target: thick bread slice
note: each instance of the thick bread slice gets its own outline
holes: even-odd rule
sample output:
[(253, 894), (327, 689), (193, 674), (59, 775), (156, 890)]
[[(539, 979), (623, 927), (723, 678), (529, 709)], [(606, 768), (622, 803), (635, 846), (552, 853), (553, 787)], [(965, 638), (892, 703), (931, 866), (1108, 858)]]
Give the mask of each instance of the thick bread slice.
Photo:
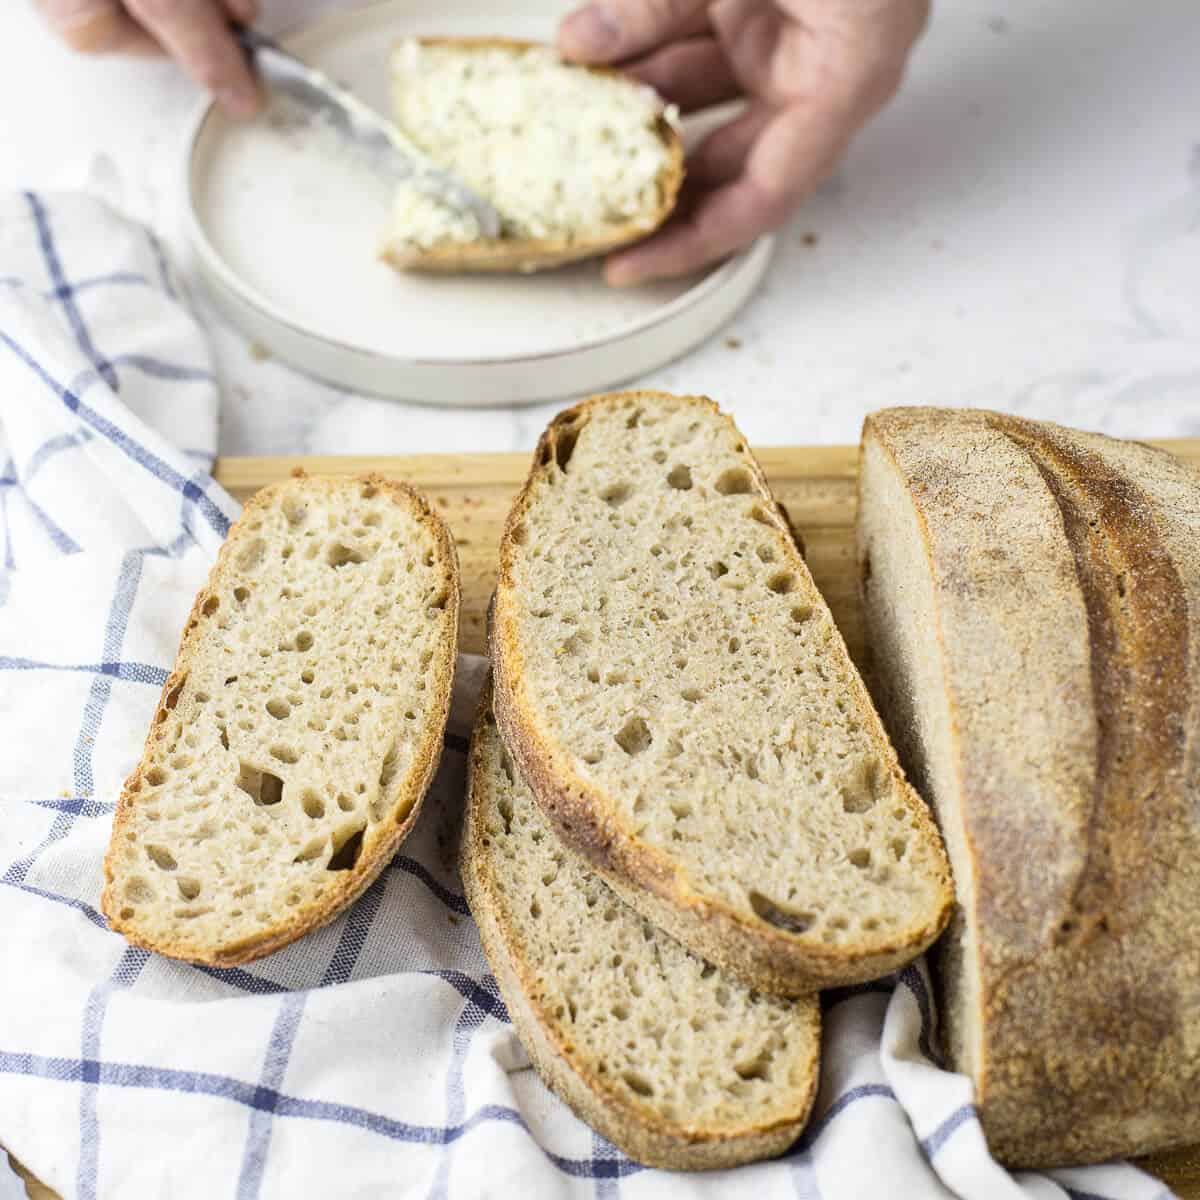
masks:
[(612, 70), (564, 63), (548, 45), (491, 38), (434, 38), (404, 41), (392, 53), (395, 122), (422, 150), (492, 202), (505, 221), (500, 239), (482, 240), (475, 218), (460, 216), (407, 184), (398, 189), (393, 223), (381, 255), (399, 269), (433, 272), (531, 272), (595, 256), (647, 236), (671, 214), (683, 177), (683, 146), (668, 112), (651, 89)]
[(595, 398), (556, 417), (541, 440), (530, 478), (515, 502), (503, 536), (492, 633), (497, 715), (507, 745), (561, 837), (585, 856), (628, 902), (695, 952), (761, 989), (789, 995), (880, 976), (908, 961), (933, 941), (949, 918), (953, 896), (944, 852), (928, 810), (906, 782), (861, 680), (760, 471), (733, 423), (709, 399), (633, 392)]
[(638, 916), (558, 841), (502, 748), (486, 687), (472, 741), (467, 812), (461, 855), (462, 876), (484, 948), (517, 1031), (540, 1075), (583, 1119), (641, 1163), (678, 1169), (725, 1167), (777, 1155), (795, 1140), (807, 1119), (816, 1092), (821, 1024), (816, 996), (787, 1000), (758, 994), (706, 964)]
[(873, 415), (864, 428), (859, 526), (860, 571), (878, 698), (912, 777), (937, 809), (953, 863), (959, 906), (936, 965), (952, 1062), (971, 1077), (992, 1152), (1014, 1166), (1063, 1165), (1140, 1153), (1200, 1139), (1200, 922), (1200, 473), (1151, 448), (987, 412), (899, 409)]
[(111, 926), (136, 944), (166, 955), (219, 966), (242, 963), (269, 953), (333, 918), (374, 880), (412, 827), (441, 751), (455, 659), (459, 590), (455, 547), (442, 521), (414, 489), (385, 479), (298, 478), (263, 490), (245, 507), (193, 608), (142, 755), (120, 798), (106, 862), (102, 906)]

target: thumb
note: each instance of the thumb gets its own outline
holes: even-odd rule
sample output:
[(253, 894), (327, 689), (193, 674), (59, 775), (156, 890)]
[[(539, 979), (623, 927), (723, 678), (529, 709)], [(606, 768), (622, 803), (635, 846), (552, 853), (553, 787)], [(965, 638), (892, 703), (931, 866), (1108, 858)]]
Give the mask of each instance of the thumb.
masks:
[(564, 19), (558, 31), (557, 46), (565, 57), (572, 60), (597, 63), (616, 62), (642, 54), (669, 41), (703, 32), (708, 28), (707, 13), (708, 0), (592, 0), (587, 4), (575, 10)]

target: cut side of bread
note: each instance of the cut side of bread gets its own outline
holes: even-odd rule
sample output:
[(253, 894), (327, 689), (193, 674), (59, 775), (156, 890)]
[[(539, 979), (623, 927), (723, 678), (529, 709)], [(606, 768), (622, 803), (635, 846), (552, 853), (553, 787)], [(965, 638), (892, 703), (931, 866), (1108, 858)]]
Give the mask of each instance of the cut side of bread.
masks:
[(375, 478), (300, 478), (267, 488), (250, 501), (229, 536), (189, 618), (139, 763), (120, 796), (106, 863), (102, 905), (111, 927), (136, 944), (168, 956), (219, 966), (242, 963), (276, 950), (331, 919), (372, 883), (412, 827), (441, 752), (455, 660), (459, 591), (456, 551), (444, 524), (420, 495), (402, 483)]
[(599, 870), (623, 898), (702, 957), (766, 991), (791, 994), (878, 977), (912, 959), (937, 937), (951, 914), (952, 890), (944, 850), (927, 809), (907, 783), (843, 641), (757, 465), (732, 421), (706, 398), (632, 392), (598, 397), (557, 416), (541, 440), (529, 480), (515, 502), (503, 536), (492, 630), (497, 715), (506, 743), (559, 835)]
[(690, 953), (626, 906), (600, 879), (558, 841), (504, 750), (485, 691), (471, 747), (468, 806), (461, 857), (464, 884), (486, 953), (519, 1036), (540, 1076), (578, 1115), (640, 1163), (677, 1169), (726, 1167), (780, 1154), (800, 1134), (815, 1096), (819, 1063), (819, 1005), (815, 996), (789, 1000), (758, 994)]
[(992, 1153), (1014, 1167), (1062, 1166), (1146, 1153), (1200, 1140), (1200, 1024), (1200, 935), (1195, 917), (1200, 869), (1200, 473), (1160, 450), (1001, 414), (974, 410), (894, 409), (871, 415), (864, 426), (857, 551), (875, 691), (906, 765), (939, 816), (954, 870), (959, 906), (934, 963), (950, 1061), (974, 1081), (976, 1103)]
[(395, 123), (422, 151), (492, 203), (503, 219), (500, 239), (483, 239), (474, 216), (458, 212), (408, 182), (399, 186), (382, 256), (400, 269), (445, 272), (528, 272), (594, 256), (647, 236), (666, 219), (674, 205), (683, 175), (683, 150), (672, 116), (651, 89), (614, 71), (564, 63), (549, 46), (495, 39), (445, 39), (407, 40), (394, 49), (392, 61)]

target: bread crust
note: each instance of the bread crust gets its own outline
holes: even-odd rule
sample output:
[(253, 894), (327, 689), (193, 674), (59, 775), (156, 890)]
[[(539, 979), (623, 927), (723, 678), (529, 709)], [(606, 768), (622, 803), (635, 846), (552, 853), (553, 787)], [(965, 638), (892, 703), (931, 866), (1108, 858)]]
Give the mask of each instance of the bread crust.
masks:
[(790, 1115), (768, 1124), (749, 1124), (743, 1128), (704, 1130), (667, 1122), (645, 1105), (636, 1103), (627, 1091), (587, 1070), (562, 1024), (539, 1000), (539, 965), (527, 960), (519, 943), (501, 917), (504, 910), (481, 839), (482, 788), (486, 785), (480, 742), (483, 725), (491, 716), (491, 680), (484, 685), (472, 737), (468, 774), (468, 790), (460, 866), (466, 895), (487, 957), (516, 1030), (541, 1078), (587, 1123), (643, 1165), (681, 1170), (702, 1170), (729, 1167), (776, 1156), (793, 1143), (807, 1122), (816, 1094), (819, 1073), (820, 1011), (816, 1001), (798, 1004), (797, 1015), (814, 1050), (805, 1088), (796, 1093)]
[[(164, 941), (143, 935), (134, 922), (120, 917), (122, 905), (116, 893), (118, 865), (115, 852), (136, 805), (153, 744), (191, 665), (196, 634), (204, 619), (203, 608), (218, 581), (238, 571), (231, 561), (241, 534), (257, 511), (269, 507), (286, 484), (275, 484), (253, 495), (229, 533), (205, 586), (198, 594), (184, 628), (174, 667), (165, 684), (149, 730), (143, 757), (125, 783), (116, 808), (111, 838), (105, 861), (101, 908), (111, 929), (136, 946), (169, 957), (215, 967), (238, 966), (273, 953), (332, 920), (362, 894), (384, 869), (417, 821), (425, 794), (440, 760), (444, 731), (449, 712), (456, 656), (460, 594), (457, 549), (443, 520), (416, 489), (405, 483), (366, 473), (354, 481), (373, 486), (407, 509), (428, 529), (438, 545), (449, 591), (441, 645), (429, 667), (430, 719), (414, 751), (408, 789), (397, 797), (395, 808), (409, 802), (408, 814), (401, 823), (379, 822), (372, 837), (369, 830), (354, 868), (344, 872), (339, 885), (317, 900), (290, 910), (278, 924), (256, 936), (209, 949), (182, 939)], [(315, 488), (340, 486), (348, 480), (334, 477), (309, 477), (300, 469), (293, 474)]]
[[(974, 927), (979, 953), (979, 1011), (949, 1015), (976, 1033), (982, 1056), (974, 1071), (976, 1099), (993, 1154), (1013, 1166), (1032, 1167), (1083, 1163), (1159, 1150), (1200, 1139), (1200, 1112), (1193, 1101), (1200, 1078), (1200, 940), (1190, 919), (1200, 881), (1200, 636), (1200, 474), (1159, 450), (995, 413), (904, 409), (869, 416), (863, 438), (880, 446), (907, 485), (921, 531), (924, 564), (935, 580), (935, 621), (954, 733), (957, 796), (937, 798), (940, 818), (962, 827), (977, 890), (961, 916)], [(1023, 697), (1013, 696), (998, 710), (983, 671), (965, 669), (965, 650), (976, 619), (987, 619), (997, 638), (986, 653), (1020, 655), (1040, 672)], [(1037, 611), (1021, 611), (999, 565), (1019, 572), (1040, 601)], [(998, 515), (991, 525), (969, 519), (970, 504), (992, 498)], [(1049, 548), (1030, 555), (1028, 528)], [(1049, 674), (1062, 685), (1042, 689)]]
[[(880, 938), (869, 947), (835, 946), (788, 932), (759, 920), (750, 921), (716, 896), (703, 894), (667, 854), (636, 837), (617, 815), (602, 790), (578, 775), (567, 749), (551, 742), (540, 728), (525, 689), (517, 626), (520, 607), (513, 581), (515, 535), (534, 499), (533, 490), (553, 460), (560, 436), (570, 436), (598, 406), (626, 407), (666, 397), (664, 392), (634, 391), (596, 396), (560, 413), (550, 424), (538, 444), (530, 474), (514, 502), (501, 539), (499, 577), (489, 629), (496, 717), (507, 746), (532, 792), (562, 841), (584, 857), (622, 899), (700, 956), (755, 987), (772, 994), (793, 995), (875, 979), (903, 966), (934, 942), (951, 917), (953, 891), (938, 832), (927, 807), (905, 779), (897, 757), (840, 637), (836, 643), (853, 679), (853, 704), (871, 731), (875, 749), (890, 775), (894, 798), (912, 812), (914, 833), (935, 848), (941, 864), (940, 897), (922, 924)], [(787, 538), (787, 567), (812, 580), (756, 458), (747, 450), (741, 453), (757, 495), (770, 506)], [(732, 421), (707, 397), (690, 397), (697, 403), (735, 428)]]
[[(381, 259), (398, 270), (442, 274), (467, 273), (532, 273), (599, 256), (648, 237), (667, 220), (675, 206), (684, 177), (684, 148), (679, 133), (663, 115), (658, 120), (658, 134), (671, 155), (659, 181), (659, 204), (650, 224), (632, 221), (614, 227), (603, 236), (578, 241), (563, 236), (539, 239), (484, 239), (469, 243), (445, 243), (425, 249), (398, 247), (387, 243), (380, 252)], [(542, 47), (543, 43), (492, 37), (432, 37), (415, 39), (420, 45), (477, 49), (505, 49), (517, 51)], [(608, 66), (579, 67), (601, 76), (623, 77), (621, 72)]]

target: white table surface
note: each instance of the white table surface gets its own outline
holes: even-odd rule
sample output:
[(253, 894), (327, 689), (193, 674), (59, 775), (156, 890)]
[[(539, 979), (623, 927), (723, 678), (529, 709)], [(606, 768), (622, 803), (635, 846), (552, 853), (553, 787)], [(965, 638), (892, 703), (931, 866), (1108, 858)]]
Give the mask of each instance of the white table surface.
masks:
[[(762, 291), (725, 331), (690, 356), (647, 377), (646, 385), (707, 392), (733, 411), (749, 438), (761, 444), (854, 441), (864, 412), (885, 405), (919, 403), (984, 405), (1139, 437), (1200, 436), (1200, 10), (1194, 0), (1150, 0), (1142, 4), (1030, 4), (1010, 9), (999, 0), (958, 0), (938, 7), (900, 97), (859, 139), (839, 171), (782, 234), (779, 253)], [(197, 94), (168, 64), (73, 59), (44, 33), (26, 0), (6, 0), (0, 20), (0, 186), (44, 186), (89, 180), (172, 238), (177, 142)], [(457, 413), (355, 396), (305, 379), (277, 362), (254, 359), (242, 338), (209, 315), (223, 384), (222, 453), (376, 453), (527, 448), (556, 406)], [(328, 7), (313, 0), (275, 0), (264, 24), (276, 27)]]

